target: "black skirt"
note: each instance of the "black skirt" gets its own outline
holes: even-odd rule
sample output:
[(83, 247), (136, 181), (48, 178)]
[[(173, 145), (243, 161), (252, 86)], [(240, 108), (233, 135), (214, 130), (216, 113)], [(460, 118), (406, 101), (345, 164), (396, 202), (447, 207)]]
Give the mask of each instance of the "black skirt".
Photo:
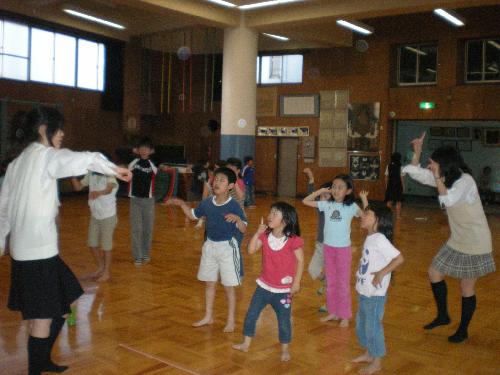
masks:
[(23, 319), (46, 319), (59, 317), (70, 312), (70, 305), (80, 297), (83, 293), (81, 286), (74, 274), (58, 255), (47, 259), (28, 261), (17, 261), (12, 259), (11, 268), (11, 283), (8, 304), (8, 308), (12, 310), (21, 312)]

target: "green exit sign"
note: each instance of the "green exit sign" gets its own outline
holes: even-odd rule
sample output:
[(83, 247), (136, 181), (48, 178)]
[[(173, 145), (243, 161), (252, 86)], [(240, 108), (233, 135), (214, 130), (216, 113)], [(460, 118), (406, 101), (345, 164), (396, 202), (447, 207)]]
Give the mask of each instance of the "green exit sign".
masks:
[(419, 108), (422, 109), (434, 109), (435, 107), (435, 102), (426, 102), (424, 101), (419, 103)]

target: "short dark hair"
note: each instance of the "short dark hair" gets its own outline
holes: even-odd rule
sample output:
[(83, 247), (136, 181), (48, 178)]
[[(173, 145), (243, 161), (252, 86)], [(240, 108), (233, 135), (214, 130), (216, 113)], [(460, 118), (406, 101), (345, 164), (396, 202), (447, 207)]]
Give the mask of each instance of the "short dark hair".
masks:
[(154, 146), (152, 140), (148, 137), (143, 137), (139, 139), (136, 145), (137, 148), (143, 147), (147, 147), (151, 149), (154, 149)]
[(462, 158), (460, 154), (454, 147), (450, 146), (442, 146), (434, 151), (430, 157), (434, 161), (439, 164), (441, 174), (444, 178), (444, 184), (447, 188), (451, 188), (454, 182), (458, 180), (464, 172), (470, 174), (471, 172), (469, 168)]
[(373, 211), (375, 216), (377, 220), (377, 232), (382, 234), (391, 242), (393, 242), (393, 231), (394, 223), (393, 214), (392, 210), (385, 205), (380, 202), (372, 202), (364, 209)]
[(350, 175), (344, 174), (340, 174), (338, 175), (337, 175), (333, 178), (332, 182), (337, 179), (340, 179), (344, 181), (347, 187), (347, 189), (351, 189), (351, 193), (346, 195), (344, 199), (343, 204), (349, 206), (356, 201), (355, 200), (354, 184), (352, 179)]
[(228, 180), (229, 183), (236, 183), (237, 178), (235, 172), (229, 168), (227, 167), (220, 167), (214, 171), (214, 176), (216, 176), (218, 174), (222, 174), (226, 176)]
[(214, 164), (219, 166), (220, 167), (226, 166), (227, 162), (225, 160), (219, 159), (221, 160), (217, 160)]
[[(271, 205), (271, 210), (275, 209), (281, 212), (283, 217), (283, 221), (285, 222), (285, 227), (283, 231), (286, 236), (289, 237), (296, 236), (300, 236), (300, 229), (298, 216), (296, 211), (294, 207), (287, 203), (282, 201), (279, 201)], [(267, 229), (267, 233), (271, 233), (271, 229)]]
[(250, 161), (253, 161), (253, 157), (251, 156), (245, 156), (244, 159), (244, 164), (246, 164)]
[(239, 169), (243, 168), (242, 167), (242, 163), (240, 159), (235, 157), (231, 157), (227, 159), (226, 164), (226, 165), (230, 165), (234, 166)]

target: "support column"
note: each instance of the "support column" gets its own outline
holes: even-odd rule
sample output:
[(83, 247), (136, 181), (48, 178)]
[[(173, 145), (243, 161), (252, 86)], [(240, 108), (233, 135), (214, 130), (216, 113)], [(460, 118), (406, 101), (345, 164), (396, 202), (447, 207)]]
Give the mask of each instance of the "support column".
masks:
[(239, 27), (225, 29), (224, 35), (222, 89), (221, 124), (221, 139), (220, 158), (225, 159), (232, 157), (237, 157), (241, 159), (245, 156), (254, 156), (255, 146), (256, 106), (256, 68), (258, 33), (254, 30), (245, 27), (242, 23)]

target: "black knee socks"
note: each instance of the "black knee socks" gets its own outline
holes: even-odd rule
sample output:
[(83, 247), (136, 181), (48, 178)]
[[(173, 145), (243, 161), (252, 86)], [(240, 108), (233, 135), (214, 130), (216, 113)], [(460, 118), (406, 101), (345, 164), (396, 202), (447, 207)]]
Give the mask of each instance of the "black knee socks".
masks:
[(454, 343), (459, 343), (463, 341), (468, 338), (468, 326), (471, 320), (473, 315), (476, 308), (476, 296), (475, 295), (468, 297), (462, 297), (462, 304), (461, 321), (459, 326), (457, 330), (453, 335), (448, 338), (448, 341)]
[(53, 318), (50, 329), (50, 335), (48, 339), (48, 344), (46, 349), (45, 360), (43, 368), (42, 367), (43, 371), (50, 372), (61, 373), (65, 371), (69, 366), (61, 366), (54, 363), (51, 359), (51, 355), (52, 349), (57, 338), (66, 320), (63, 317)]
[(450, 323), (450, 319), (448, 314), (447, 305), (447, 289), (446, 282), (444, 280), (435, 283), (431, 283), (432, 290), (436, 304), (437, 310), (437, 317), (430, 323), (424, 326), (424, 329), (432, 329), (438, 326), (445, 325)]
[(46, 351), (49, 344), (49, 338), (40, 338), (29, 335), (28, 344), (27, 346), (28, 350), (28, 357), (29, 375), (40, 375), (44, 366), (45, 359), (46, 355)]

